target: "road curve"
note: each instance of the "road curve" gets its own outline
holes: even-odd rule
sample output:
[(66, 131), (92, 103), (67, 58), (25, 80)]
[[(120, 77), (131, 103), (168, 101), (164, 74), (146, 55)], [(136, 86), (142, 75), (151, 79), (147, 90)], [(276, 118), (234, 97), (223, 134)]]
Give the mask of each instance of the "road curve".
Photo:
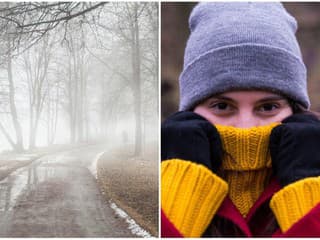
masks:
[(122, 219), (117, 217), (114, 212), (106, 202), (99, 190), (96, 181), (88, 169), (97, 154), (105, 150), (100, 145), (53, 154), (43, 157), (35, 161), (31, 164), (16, 171), (8, 177), (0, 182), (0, 237), (135, 237), (128, 228), (126, 223)]

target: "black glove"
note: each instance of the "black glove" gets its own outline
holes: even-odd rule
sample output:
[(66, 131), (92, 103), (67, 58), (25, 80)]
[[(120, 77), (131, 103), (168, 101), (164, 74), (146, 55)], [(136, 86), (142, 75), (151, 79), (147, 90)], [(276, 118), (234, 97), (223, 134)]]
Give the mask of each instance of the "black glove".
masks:
[(274, 128), (271, 133), (270, 140), (270, 148), (273, 170), (282, 186), (285, 186), (296, 181), (309, 177), (320, 176), (320, 122), (318, 118), (310, 114), (295, 114), (282, 121), (282, 124)]
[(161, 129), (161, 159), (166, 160), (174, 158), (191, 161), (196, 163), (203, 164), (215, 173), (221, 164), (222, 158), (222, 143), (217, 130), (213, 125), (204, 118), (194, 112), (182, 111), (183, 112), (178, 112), (172, 115), (163, 122)]

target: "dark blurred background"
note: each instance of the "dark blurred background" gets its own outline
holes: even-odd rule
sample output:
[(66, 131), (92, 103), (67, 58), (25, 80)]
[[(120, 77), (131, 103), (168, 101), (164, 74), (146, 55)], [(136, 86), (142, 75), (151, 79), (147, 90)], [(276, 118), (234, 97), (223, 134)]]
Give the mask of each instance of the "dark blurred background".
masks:
[[(179, 98), (178, 78), (183, 66), (183, 57), (185, 45), (189, 34), (188, 23), (188, 19), (190, 12), (196, 3), (195, 2), (181, 3), (168, 2), (166, 3), (161, 3), (161, 114), (163, 120), (172, 113), (178, 110)], [(307, 68), (308, 76), (308, 90), (311, 102), (311, 110), (320, 112), (320, 2), (286, 2), (282, 5), (295, 17), (298, 23), (298, 29), (297, 36), (301, 49), (304, 61)]]

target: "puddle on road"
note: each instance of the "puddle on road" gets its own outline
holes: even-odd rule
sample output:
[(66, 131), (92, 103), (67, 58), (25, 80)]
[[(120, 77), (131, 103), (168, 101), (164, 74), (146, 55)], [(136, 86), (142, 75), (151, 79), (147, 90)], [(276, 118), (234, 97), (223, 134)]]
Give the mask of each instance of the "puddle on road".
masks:
[(0, 211), (7, 211), (11, 210), (14, 205), (15, 201), (25, 187), (27, 180), (28, 175), (26, 175), (22, 173), (26, 170), (22, 169), (18, 169), (15, 174), (10, 175), (6, 178), (0, 182)]
[(75, 159), (63, 154), (58, 154), (60, 155), (42, 158), (25, 167), (19, 169), (14, 172), (0, 182), (0, 211), (4, 211), (4, 212), (12, 210), (20, 196), (23, 192), (35, 187), (38, 184), (42, 182), (51, 178), (64, 178), (69, 174), (70, 170), (66, 162)]

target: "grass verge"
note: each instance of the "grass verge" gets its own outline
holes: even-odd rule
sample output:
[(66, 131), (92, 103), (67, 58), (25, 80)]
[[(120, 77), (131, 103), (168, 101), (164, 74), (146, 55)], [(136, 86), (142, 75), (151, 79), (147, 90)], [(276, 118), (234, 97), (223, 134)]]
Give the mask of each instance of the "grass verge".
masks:
[(115, 148), (102, 155), (98, 161), (97, 166), (97, 170), (98, 182), (103, 191), (121, 208), (127, 212), (139, 225), (148, 231), (154, 236), (158, 236), (158, 188), (158, 155), (157, 144), (149, 144), (143, 157), (132, 157), (133, 147), (132, 145), (125, 146), (121, 148)]

